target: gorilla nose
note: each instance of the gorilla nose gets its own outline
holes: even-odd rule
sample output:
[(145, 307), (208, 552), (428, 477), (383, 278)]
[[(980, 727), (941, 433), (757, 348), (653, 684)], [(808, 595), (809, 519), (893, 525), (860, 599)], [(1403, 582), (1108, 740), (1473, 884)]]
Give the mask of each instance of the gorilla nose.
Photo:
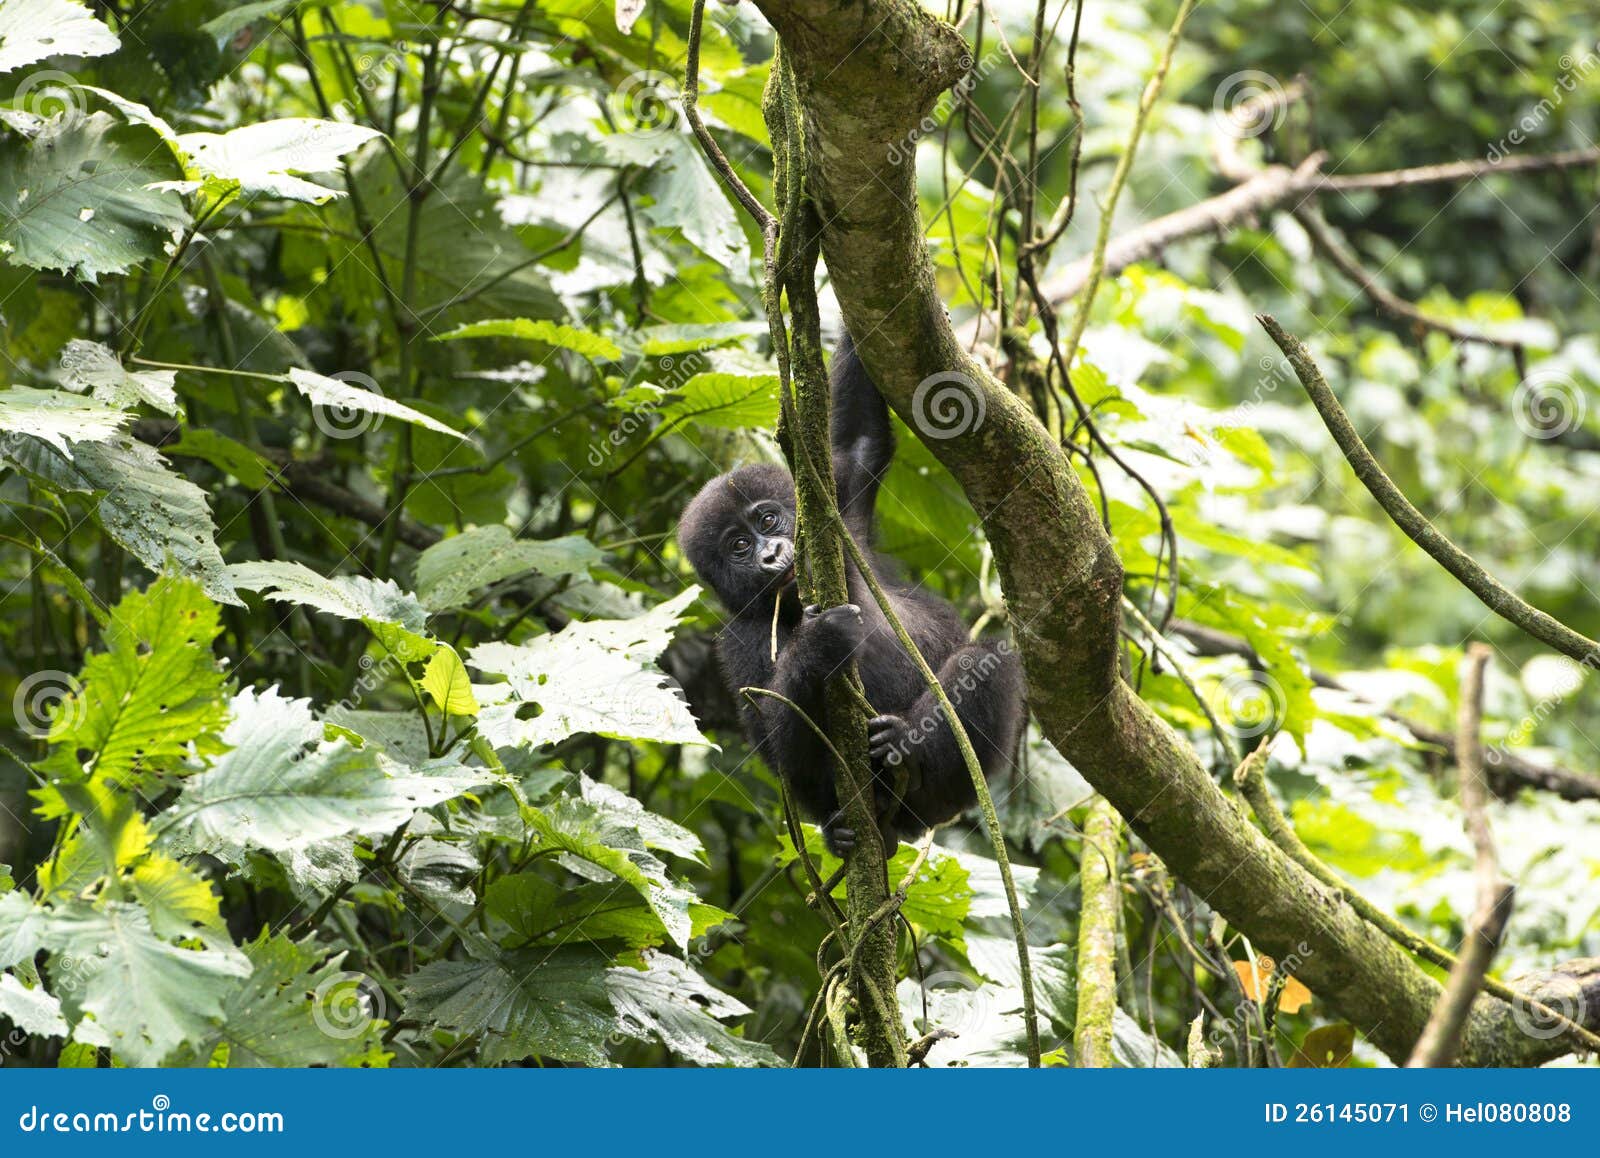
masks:
[(787, 570), (793, 559), (793, 547), (787, 539), (774, 539), (767, 541), (762, 552), (761, 563), (764, 570), (771, 571)]

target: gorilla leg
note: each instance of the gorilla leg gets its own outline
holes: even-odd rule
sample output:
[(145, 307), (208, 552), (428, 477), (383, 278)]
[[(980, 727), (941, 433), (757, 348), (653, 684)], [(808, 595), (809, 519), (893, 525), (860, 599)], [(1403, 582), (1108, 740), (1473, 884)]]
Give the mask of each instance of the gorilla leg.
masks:
[[(904, 713), (876, 717), (869, 724), (869, 740), (875, 768), (884, 792), (888, 792), (900, 767), (907, 772), (907, 785), (894, 825), (901, 836), (913, 837), (928, 828), (951, 820), (976, 802), (976, 792), (954, 735), (932, 693), (925, 691)], [(1023, 721), (1022, 674), (1016, 656), (1008, 649), (988, 644), (967, 644), (950, 655), (936, 675), (963, 726), (987, 779), (1010, 761)]]

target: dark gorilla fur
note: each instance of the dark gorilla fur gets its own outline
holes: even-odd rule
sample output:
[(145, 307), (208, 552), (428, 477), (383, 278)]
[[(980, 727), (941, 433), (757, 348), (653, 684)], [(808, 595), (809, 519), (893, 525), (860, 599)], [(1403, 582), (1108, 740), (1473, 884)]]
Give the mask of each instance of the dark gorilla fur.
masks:
[[(820, 823), (835, 853), (854, 847), (854, 832), (843, 826), (830, 753), (795, 711), (768, 696), (751, 705), (738, 688), (763, 687), (785, 696), (828, 732), (823, 690), (825, 680), (853, 656), (876, 716), (868, 724), (879, 816), (890, 839), (914, 839), (930, 827), (950, 821), (976, 802), (975, 791), (951, 730), (853, 564), (847, 559), (850, 604), (824, 610), (800, 605), (795, 582), (795, 498), (793, 480), (781, 466), (742, 466), (707, 483), (684, 512), (678, 536), (686, 557), (732, 615), (717, 643), (723, 674), (738, 701), (748, 742), (782, 775), (797, 805), (808, 818)], [(832, 369), (832, 452), (840, 509), (902, 622), (942, 684), (989, 778), (1010, 763), (1025, 716), (1021, 667), (1008, 646), (971, 642), (956, 609), (932, 592), (905, 582), (892, 561), (873, 550), (875, 497), (894, 450), (887, 406), (845, 335), (836, 351)], [(896, 801), (892, 790), (901, 765), (908, 773), (906, 794)], [(774, 600), (778, 600), (777, 661), (770, 657)]]

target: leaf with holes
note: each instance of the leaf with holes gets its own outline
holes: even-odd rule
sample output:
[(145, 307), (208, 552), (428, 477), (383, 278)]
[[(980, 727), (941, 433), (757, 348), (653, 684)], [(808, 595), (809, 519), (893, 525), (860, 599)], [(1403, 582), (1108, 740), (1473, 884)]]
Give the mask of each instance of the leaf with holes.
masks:
[(648, 953), (644, 969), (619, 967), (609, 970), (606, 982), (621, 1033), (644, 1040), (657, 1040), (677, 1057), (705, 1066), (775, 1066), (784, 1064), (769, 1046), (737, 1036), (721, 1023), (721, 1019), (745, 1016), (752, 1011), (740, 1001), (717, 989), (685, 962), (660, 953)]
[(634, 619), (572, 623), (558, 633), (542, 636), (520, 646), (494, 642), (477, 646), (467, 659), (478, 670), (507, 677), (504, 683), (473, 685), (480, 705), (480, 729), (495, 746), (540, 746), (582, 731), (621, 739), (645, 739), (668, 743), (710, 744), (700, 732), (678, 688), (654, 663), (700, 588), (696, 587)]
[(69, 459), (74, 458), (71, 442), (103, 442), (116, 436), (131, 416), (121, 409), (96, 399), (88, 399), (60, 390), (42, 390), (18, 386), (0, 392), (0, 430), (33, 436), (47, 443)]
[(487, 960), (433, 962), (416, 972), (407, 982), (405, 1016), (464, 1037), (481, 1035), (479, 1060), (488, 1066), (535, 1056), (593, 1066), (609, 1065), (605, 1040), (617, 1025), (608, 1000), (605, 970), (610, 958), (591, 946), (568, 946), (496, 954)]
[(73, 0), (0, 0), (0, 73), (8, 72), (53, 56), (97, 57), (114, 52), (120, 47), (120, 40), (88, 7)]
[(48, 739), (74, 755), (98, 781), (128, 786), (140, 783), (179, 764), (191, 750), (220, 752), (220, 736), (226, 717), (222, 694), (225, 677), (211, 649), (220, 628), (218, 609), (192, 581), (165, 575), (145, 591), (128, 594), (114, 609), (104, 635), (105, 650), (90, 655), (81, 672), (81, 687), (57, 714)]
[(236, 949), (186, 949), (172, 944), (152, 931), (148, 915), (140, 905), (113, 901), (98, 909), (78, 902), (53, 911), (47, 921), (47, 947), (72, 982), (58, 988), (76, 1040), (112, 1049), (119, 1058), (135, 1066), (157, 1066), (182, 1045), (202, 1038), (222, 1019), (225, 1000), (238, 981), (251, 973), (250, 961)]
[(87, 115), (70, 111), (44, 122), (31, 140), (14, 133), (0, 138), (0, 205), (7, 207), (0, 219), (0, 250), (10, 262), (41, 270), (61, 270), (92, 282), (103, 274), (124, 273), (148, 259), (165, 257), (165, 248), (189, 223), (189, 215), (177, 194), (149, 187), (178, 173), (177, 167), (157, 135), (147, 126), (123, 124), (102, 111)]
[(61, 356), (61, 373), (64, 386), (78, 393), (90, 392), (97, 401), (121, 410), (145, 403), (169, 416), (177, 413), (176, 372), (169, 370), (145, 370), (131, 371), (124, 368), (114, 351), (100, 343), (75, 339), (68, 343)]

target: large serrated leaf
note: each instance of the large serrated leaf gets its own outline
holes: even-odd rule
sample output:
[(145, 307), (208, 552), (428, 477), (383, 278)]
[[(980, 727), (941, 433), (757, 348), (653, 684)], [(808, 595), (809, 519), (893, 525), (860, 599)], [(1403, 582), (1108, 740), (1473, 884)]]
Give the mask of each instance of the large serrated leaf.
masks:
[(104, 635), (105, 650), (89, 656), (82, 670), (81, 688), (58, 711), (48, 739), (76, 755), (98, 781), (130, 785), (176, 765), (193, 746), (214, 751), (226, 716), (222, 698), (224, 677), (210, 648), (220, 629), (217, 608), (192, 581), (164, 575), (146, 591), (130, 593), (114, 609)]
[(297, 944), (284, 934), (269, 936), (264, 930), (258, 939), (242, 947), (253, 967), (252, 974), (226, 997), (221, 1025), (192, 1051), (195, 1059), (208, 1059), (219, 1045), (226, 1045), (228, 1068), (269, 1068), (333, 1066), (363, 1058), (380, 1043), (383, 1026), (382, 1011), (365, 1010), (360, 1003), (367, 994), (360, 975), (340, 971), (344, 954), (329, 955), (313, 943)]
[(101, 909), (78, 903), (51, 912), (47, 925), (47, 945), (54, 961), (69, 961), (72, 984), (59, 987), (64, 1008), (75, 1024), (74, 1039), (109, 1048), (132, 1065), (156, 1066), (183, 1044), (197, 1040), (210, 1031), (223, 1014), (224, 1002), (238, 979), (248, 976), (252, 968), (246, 956), (233, 949), (183, 949), (154, 934), (147, 913), (137, 904), (110, 902)]
[(424, 632), (427, 613), (415, 597), (390, 580), (378, 580), (362, 576), (322, 576), (300, 563), (289, 561), (253, 561), (228, 566), (228, 576), (237, 588), (259, 592), (269, 599), (301, 604), (346, 619), (360, 621), (370, 619), (396, 624), (412, 632)]
[(303, 850), (335, 836), (389, 832), (405, 824), (416, 810), (438, 804), (492, 778), (488, 775), (461, 770), (433, 775), (405, 773), (373, 748), (356, 749), (344, 739), (323, 740), (323, 725), (312, 716), (308, 700), (283, 698), (274, 687), (262, 692), (245, 689), (233, 701), (233, 717), (222, 737), (231, 750), (205, 771), (187, 779), (182, 793), (167, 815), (167, 825), (186, 834), (196, 847), (226, 850), (254, 847), (276, 852)]
[(431, 546), (420, 555), (415, 566), (415, 583), (419, 600), (432, 611), (442, 610), (463, 605), (473, 590), (506, 578), (531, 572), (549, 575), (584, 573), (604, 556), (592, 543), (576, 535), (552, 540), (516, 540), (505, 526), (495, 525), (473, 528)]
[(0, 143), (0, 249), (11, 262), (36, 269), (61, 270), (91, 281), (106, 273), (124, 273), (146, 259), (161, 257), (174, 234), (189, 225), (189, 216), (177, 194), (148, 187), (180, 173), (161, 139), (149, 127), (123, 124), (104, 112), (85, 115), (70, 111), (45, 122), (32, 139), (9, 133)]
[(768, 428), (776, 423), (779, 406), (778, 395), (779, 378), (774, 374), (745, 375), (723, 372), (711, 372), (696, 375), (672, 392), (672, 400), (658, 408), (657, 413), (662, 421), (660, 432), (680, 423), (728, 429)]
[(562, 796), (532, 814), (531, 826), (545, 846), (563, 851), (562, 863), (569, 869), (596, 881), (616, 878), (636, 891), (649, 905), (676, 945), (684, 948), (695, 931), (691, 910), (702, 905), (697, 894), (671, 880), (664, 862), (647, 849), (644, 838), (633, 824), (584, 801)]
[(482, 1034), (481, 1059), (488, 1065), (535, 1056), (596, 1066), (609, 1065), (604, 1044), (617, 1023), (609, 1005), (606, 977), (607, 956), (590, 946), (567, 946), (501, 954), (489, 960), (435, 962), (418, 971), (406, 982), (406, 1017), (465, 1036)]
[(710, 744), (699, 730), (676, 685), (653, 662), (669, 643), (671, 633), (700, 589), (696, 587), (634, 619), (572, 623), (561, 631), (518, 646), (496, 642), (480, 645), (469, 652), (468, 661), (480, 671), (507, 676), (505, 683), (473, 685), (480, 705), (480, 731), (496, 746), (540, 746), (582, 731), (622, 739), (645, 739), (663, 742)]
[(618, 1016), (618, 1031), (641, 1040), (657, 1040), (679, 1058), (706, 1066), (774, 1066), (784, 1064), (770, 1046), (733, 1035), (718, 1019), (748, 1015), (750, 1009), (741, 1002), (715, 988), (685, 962), (660, 953), (650, 953), (643, 970), (624, 967), (612, 968), (607, 975), (607, 989)]

